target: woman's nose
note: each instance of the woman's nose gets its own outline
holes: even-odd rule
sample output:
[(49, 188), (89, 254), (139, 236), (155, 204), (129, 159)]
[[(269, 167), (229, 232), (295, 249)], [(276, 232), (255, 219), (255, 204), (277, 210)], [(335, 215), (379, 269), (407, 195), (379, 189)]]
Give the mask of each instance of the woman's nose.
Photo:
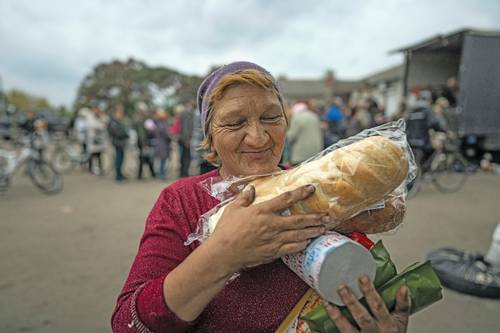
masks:
[(249, 146), (251, 147), (260, 148), (266, 145), (269, 139), (269, 136), (267, 132), (264, 127), (260, 124), (251, 123), (247, 128), (246, 134), (244, 142)]

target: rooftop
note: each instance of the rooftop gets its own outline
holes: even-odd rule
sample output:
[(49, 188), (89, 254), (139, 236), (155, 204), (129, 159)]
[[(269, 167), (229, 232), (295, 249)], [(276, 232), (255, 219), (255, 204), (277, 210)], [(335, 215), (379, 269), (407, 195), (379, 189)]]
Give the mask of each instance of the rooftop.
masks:
[(411, 52), (425, 50), (432, 50), (446, 48), (452, 50), (456, 50), (460, 49), (463, 41), (464, 36), (469, 34), (473, 35), (486, 36), (500, 36), (500, 30), (489, 31), (485, 30), (476, 29), (468, 28), (462, 28), (464, 29), (457, 30), (447, 34), (439, 34), (432, 37), (411, 45), (396, 49), (389, 52), (390, 54), (402, 52)]

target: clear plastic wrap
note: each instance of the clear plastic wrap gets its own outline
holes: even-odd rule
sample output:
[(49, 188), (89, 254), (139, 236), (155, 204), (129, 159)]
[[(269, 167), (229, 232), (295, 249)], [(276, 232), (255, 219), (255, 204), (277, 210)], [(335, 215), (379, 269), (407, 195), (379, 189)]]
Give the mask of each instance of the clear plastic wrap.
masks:
[(272, 174), (243, 177), (232, 177), (228, 179), (210, 178), (199, 184), (212, 196), (223, 202), (200, 218), (199, 229), (195, 234), (190, 235), (187, 243), (197, 240), (203, 241), (213, 233), (227, 203), (248, 184), (254, 185), (256, 194), (254, 204), (269, 200), (283, 193), (308, 184), (313, 184), (316, 188), (315, 193), (307, 199), (291, 207), (287, 214), (327, 213), (333, 218), (330, 228), (343, 233), (358, 231), (370, 234), (389, 231), (401, 223), (405, 212), (406, 185), (414, 179), (417, 170), (413, 155), (406, 139), (404, 120), (398, 120), (365, 130), (354, 136), (341, 140), (294, 168), (277, 172)]

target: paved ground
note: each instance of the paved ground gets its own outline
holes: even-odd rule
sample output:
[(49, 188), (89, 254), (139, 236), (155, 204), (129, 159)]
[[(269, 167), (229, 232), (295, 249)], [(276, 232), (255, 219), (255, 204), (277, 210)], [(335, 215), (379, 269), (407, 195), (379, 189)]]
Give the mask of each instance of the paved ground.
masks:
[[(134, 255), (143, 229), (145, 217), (165, 183), (150, 181), (118, 185), (107, 179), (77, 173), (66, 177), (64, 191), (55, 197), (41, 194), (23, 177), (17, 177), (8, 192), (0, 196), (0, 332), (110, 332), (109, 323), (115, 300), (125, 278)], [(395, 234), (382, 236), (400, 268), (425, 257), (427, 252), (437, 247), (451, 245), (473, 250), (486, 250), (493, 229), (500, 220), (500, 176), (478, 174), (471, 177), (461, 192), (447, 195), (436, 192), (429, 184), (415, 199), (409, 202), (408, 216), (404, 225)], [(409, 332), (498, 332), (500, 325), (500, 301), (486, 300), (445, 291), (443, 301), (412, 317)]]

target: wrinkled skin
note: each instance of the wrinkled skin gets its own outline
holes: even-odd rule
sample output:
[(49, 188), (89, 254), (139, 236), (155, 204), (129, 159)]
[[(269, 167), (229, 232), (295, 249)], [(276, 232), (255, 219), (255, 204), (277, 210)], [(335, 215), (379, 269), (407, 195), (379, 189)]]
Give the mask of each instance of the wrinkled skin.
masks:
[(214, 117), (212, 121), (212, 129), (213, 147), (222, 161), (221, 175), (250, 175), (263, 174), (276, 171), (283, 149), (286, 135), (287, 123), (283, 110), (277, 96), (273, 93), (260, 88), (248, 85), (237, 85), (226, 90), (222, 99), (214, 103)]
[(402, 333), (407, 332), (408, 322), (410, 311), (410, 301), (409, 292), (406, 287), (402, 287), (398, 292), (396, 298), (396, 305), (394, 311), (390, 314), (382, 299), (375, 289), (374, 285), (367, 276), (362, 276), (359, 280), (359, 286), (368, 304), (372, 314), (360, 303), (350, 289), (346, 286), (341, 285), (338, 289), (339, 295), (351, 313), (359, 328), (354, 327), (341, 313), (337, 307), (331, 304), (327, 305), (327, 310), (330, 317), (335, 323), (341, 333)]

